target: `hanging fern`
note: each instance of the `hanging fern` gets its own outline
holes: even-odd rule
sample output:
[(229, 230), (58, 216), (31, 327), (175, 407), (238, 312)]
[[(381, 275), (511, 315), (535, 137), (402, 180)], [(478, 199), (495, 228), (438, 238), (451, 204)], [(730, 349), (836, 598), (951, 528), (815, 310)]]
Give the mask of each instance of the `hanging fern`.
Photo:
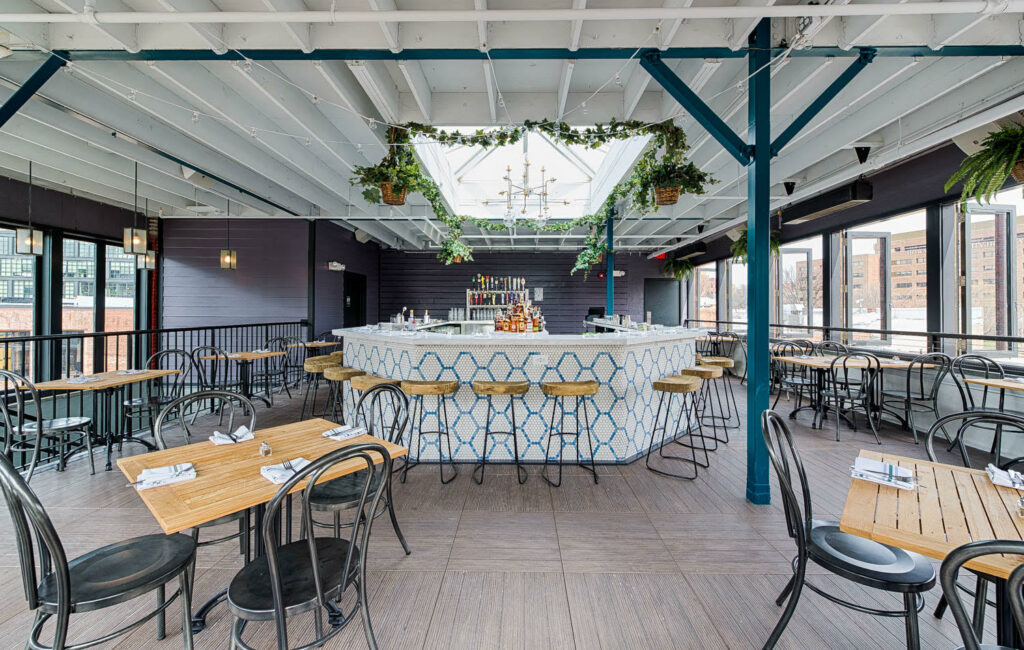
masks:
[(979, 203), (989, 203), (1003, 186), (1018, 162), (1024, 162), (1024, 126), (1012, 124), (1002, 126), (999, 131), (989, 133), (982, 142), (982, 149), (966, 158), (960, 167), (946, 183), (945, 188), (947, 192), (959, 181), (964, 181), (960, 199), (963, 203), (972, 198)]
[[(746, 264), (748, 260), (748, 244), (747, 231), (745, 228), (738, 239), (731, 244), (730, 251), (733, 263)], [(770, 253), (772, 257), (780, 255), (780, 232), (777, 230), (772, 230), (770, 235), (769, 242)]]
[(695, 269), (695, 265), (688, 259), (678, 258), (667, 259), (663, 267), (663, 271), (665, 275), (673, 277), (678, 281), (682, 281), (691, 277)]

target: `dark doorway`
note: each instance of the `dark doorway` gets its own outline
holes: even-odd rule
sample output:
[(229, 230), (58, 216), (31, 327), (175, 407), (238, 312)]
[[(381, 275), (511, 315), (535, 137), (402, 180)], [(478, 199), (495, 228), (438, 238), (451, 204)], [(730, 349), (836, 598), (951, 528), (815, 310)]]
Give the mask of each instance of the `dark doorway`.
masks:
[(345, 271), (343, 279), (344, 284), (343, 295), (343, 327), (355, 327), (365, 325), (366, 321), (367, 279), (365, 275), (353, 272)]
[(645, 278), (644, 283), (644, 318), (649, 310), (652, 315), (652, 323), (670, 326), (680, 326), (680, 284), (677, 280), (662, 278)]

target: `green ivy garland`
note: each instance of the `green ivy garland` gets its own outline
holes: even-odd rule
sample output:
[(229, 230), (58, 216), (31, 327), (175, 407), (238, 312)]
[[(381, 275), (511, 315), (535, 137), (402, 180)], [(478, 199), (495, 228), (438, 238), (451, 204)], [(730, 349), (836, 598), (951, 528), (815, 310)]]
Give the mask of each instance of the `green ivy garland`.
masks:
[[(379, 203), (381, 199), (380, 183), (390, 183), (394, 192), (417, 192), (426, 199), (435, 215), (448, 227), (448, 235), (437, 256), (447, 264), (472, 260), (472, 248), (461, 240), (465, 224), (469, 223), (482, 230), (497, 231), (518, 227), (551, 233), (566, 232), (582, 227), (590, 229), (571, 273), (582, 270), (586, 273), (608, 251), (605, 236), (608, 215), (617, 201), (630, 197), (633, 210), (642, 216), (655, 210), (653, 191), (655, 187), (678, 184), (685, 193), (703, 194), (705, 184), (715, 180), (683, 157), (688, 148), (684, 131), (669, 120), (653, 124), (635, 120), (613, 121), (578, 130), (563, 122), (527, 120), (521, 125), (471, 133), (450, 132), (414, 122), (388, 127), (388, 154), (376, 165), (355, 167), (352, 184), (362, 187), (362, 195), (368, 203)], [(561, 144), (597, 148), (609, 142), (645, 134), (651, 136), (651, 143), (638, 160), (630, 177), (614, 187), (602, 205), (595, 213), (570, 220), (539, 225), (531, 220), (517, 220), (512, 225), (471, 216), (453, 214), (447, 207), (436, 184), (422, 172), (411, 145), (413, 135), (425, 136), (440, 144), (491, 147), (517, 144), (528, 131), (536, 131)]]

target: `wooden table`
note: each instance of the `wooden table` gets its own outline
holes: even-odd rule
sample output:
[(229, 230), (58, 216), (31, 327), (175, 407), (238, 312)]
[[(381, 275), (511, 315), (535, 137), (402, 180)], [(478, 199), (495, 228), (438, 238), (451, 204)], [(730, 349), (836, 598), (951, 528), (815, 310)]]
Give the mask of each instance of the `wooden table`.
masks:
[(967, 383), (996, 388), (1002, 390), (1024, 391), (1024, 382), (1018, 382), (1002, 378), (994, 378), (966, 378), (963, 380)]
[[(972, 541), (995, 539), (1024, 540), (1024, 519), (1017, 515), (1016, 507), (1020, 494), (1019, 490), (994, 486), (984, 471), (885, 454), (876, 451), (862, 450), (860, 456), (914, 469), (920, 486), (915, 490), (903, 490), (853, 478), (840, 521), (841, 531), (942, 560), (957, 547)], [(999, 644), (1010, 646), (1015, 633), (1005, 596), (1005, 580), (1013, 569), (1024, 561), (1024, 556), (1004, 555), (980, 558), (967, 563), (966, 567), (994, 578), (1000, 583), (997, 593), (1003, 606), (999, 610)]]
[[(341, 442), (322, 437), (323, 432), (336, 427), (335, 423), (321, 419), (313, 419), (256, 431), (252, 440), (226, 445), (215, 445), (209, 441), (118, 459), (118, 465), (129, 481), (135, 481), (142, 470), (188, 462), (193, 464), (197, 474), (196, 479), (138, 491), (139, 495), (166, 534), (183, 531), (224, 516), (245, 511), (247, 528), (250, 508), (255, 510), (255, 556), (261, 556), (263, 506), (272, 499), (280, 487), (263, 477), (260, 472), (260, 467), (302, 457), (312, 462), (334, 450), (359, 443), (376, 442), (384, 445), (393, 458), (408, 454), (408, 448), (365, 435)], [(192, 618), (193, 633), (205, 629), (208, 612), (226, 597), (226, 587), (204, 603)], [(364, 469), (366, 464), (357, 458), (334, 465), (322, 475), (322, 482)], [(258, 455), (259, 446), (265, 440), (274, 452), (266, 457)], [(306, 484), (303, 480), (292, 489), (291, 494), (302, 490)], [(384, 460), (377, 454), (370, 454), (376, 465)], [(291, 537), (291, 517), (286, 522), (289, 542)], [(290, 502), (286, 511), (291, 512)]]
[(340, 345), (342, 343), (335, 341), (313, 341), (309, 342), (304, 342), (289, 344), (288, 347), (302, 347), (310, 349), (333, 347)]
[(118, 401), (123, 401), (124, 388), (134, 384), (181, 373), (179, 369), (146, 369), (143, 373), (119, 374), (123, 371), (109, 371), (86, 376), (99, 379), (82, 383), (74, 383), (65, 378), (43, 382), (35, 385), (37, 390), (67, 391), (77, 391), (90, 392), (93, 397), (93, 416), (96, 423), (96, 433), (102, 437), (101, 441), (106, 447), (106, 471), (112, 470), (112, 448), (115, 437), (124, 442), (136, 442), (154, 450), (154, 445), (148, 441), (132, 436), (130, 431), (125, 435), (115, 436), (116, 431), (111, 421), (116, 410)]
[[(200, 357), (201, 360), (214, 361), (236, 361), (239, 365), (239, 382), (242, 395), (251, 401), (255, 397), (252, 392), (251, 379), (251, 369), (254, 361), (284, 356), (286, 351), (245, 351), (227, 353), (223, 356), (219, 355), (209, 355)], [(269, 399), (259, 396), (258, 398), (266, 404), (268, 408), (272, 405)]]

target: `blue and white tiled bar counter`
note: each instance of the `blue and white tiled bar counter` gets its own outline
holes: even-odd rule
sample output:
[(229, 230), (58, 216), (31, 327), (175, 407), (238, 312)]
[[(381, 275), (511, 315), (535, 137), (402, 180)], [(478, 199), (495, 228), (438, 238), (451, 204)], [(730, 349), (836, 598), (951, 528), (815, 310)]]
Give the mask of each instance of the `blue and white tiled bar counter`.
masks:
[[(372, 326), (333, 330), (344, 339), (344, 364), (381, 377), (420, 380), (457, 379), (461, 386), (447, 407), (453, 453), (457, 461), (478, 461), (483, 447), (487, 400), (472, 393), (473, 380), (528, 380), (532, 387), (516, 410), (521, 458), (527, 462), (543, 462), (552, 403), (540, 390), (541, 381), (597, 380), (601, 387), (589, 406), (597, 463), (626, 463), (647, 452), (659, 399), (650, 382), (695, 364), (695, 344), (702, 331), (689, 329), (663, 329), (650, 332), (572, 335), (522, 334), (452, 335), (421, 332), (392, 332)], [(512, 441), (500, 436), (488, 442), (488, 459), (496, 463), (511, 459)], [(510, 414), (508, 398), (495, 397), (492, 430), (510, 430)], [(424, 436), (422, 459), (436, 461), (438, 448), (435, 436)], [(434, 429), (436, 410), (433, 397), (425, 400), (425, 429)], [(566, 399), (566, 428), (574, 429), (573, 400)], [(567, 438), (566, 459), (575, 459), (575, 451)], [(552, 442), (552, 458), (557, 457), (558, 443)], [(581, 452), (587, 458), (589, 450), (584, 442)]]

